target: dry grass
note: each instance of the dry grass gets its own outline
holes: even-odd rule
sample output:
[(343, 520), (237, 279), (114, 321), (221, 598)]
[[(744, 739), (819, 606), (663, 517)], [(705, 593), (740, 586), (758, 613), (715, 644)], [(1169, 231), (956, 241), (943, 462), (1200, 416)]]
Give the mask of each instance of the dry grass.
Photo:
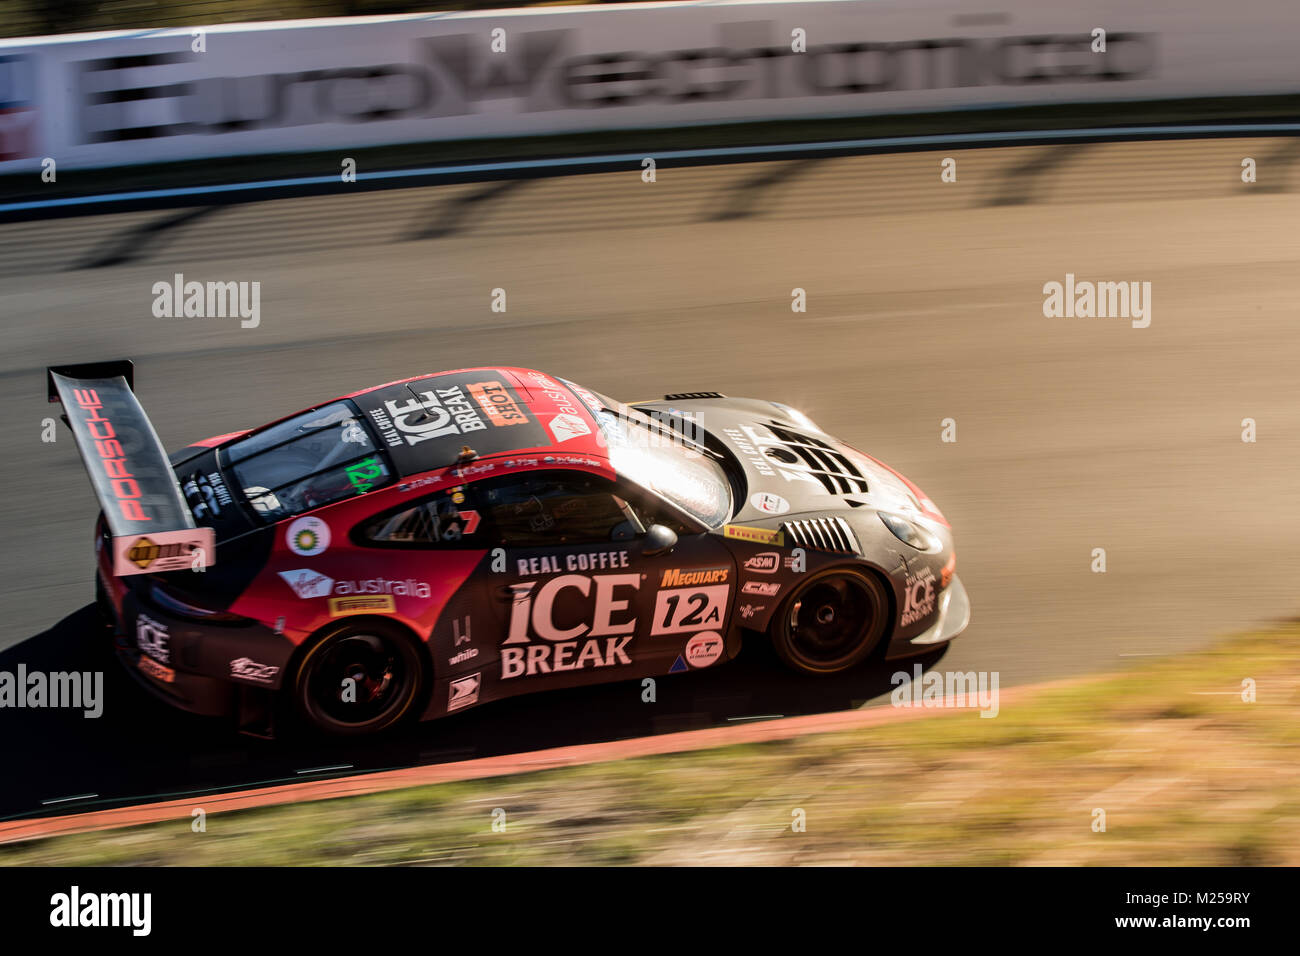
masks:
[[(1122, 675), (1037, 693), (984, 720), (969, 709), (879, 728), (430, 787), (209, 817), (206, 833), (193, 833), (186, 821), (0, 847), (0, 862), (19, 865), (648, 864), (1298, 865), (1300, 855), (1300, 625), (1288, 625), (1271, 631), (1232, 638), (1205, 652), (1149, 663)], [(1255, 680), (1257, 701), (1242, 701), (1242, 681)], [(1105, 832), (1094, 830), (1095, 810), (1105, 810)], [(800, 833), (791, 825), (801, 813), (807, 825)]]

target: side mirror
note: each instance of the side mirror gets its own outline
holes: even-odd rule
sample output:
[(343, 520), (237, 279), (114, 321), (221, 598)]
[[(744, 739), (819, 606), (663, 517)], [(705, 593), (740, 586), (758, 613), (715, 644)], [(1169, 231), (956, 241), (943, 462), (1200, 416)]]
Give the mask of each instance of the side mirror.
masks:
[(653, 524), (647, 530), (645, 536), (645, 546), (642, 553), (648, 557), (669, 553), (677, 545), (678, 537), (672, 529), (660, 524)]

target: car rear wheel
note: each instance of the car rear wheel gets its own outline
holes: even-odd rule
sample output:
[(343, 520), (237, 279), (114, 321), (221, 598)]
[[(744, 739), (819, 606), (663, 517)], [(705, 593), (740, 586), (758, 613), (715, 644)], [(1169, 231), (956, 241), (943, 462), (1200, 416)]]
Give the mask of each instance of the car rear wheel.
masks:
[(798, 671), (811, 674), (833, 674), (849, 669), (866, 659), (880, 642), (888, 627), (889, 603), (885, 587), (874, 574), (851, 568), (837, 568), (818, 572), (799, 584), (773, 618), (770, 633), (775, 651), (787, 665)]
[(367, 621), (339, 626), (319, 636), (301, 658), (295, 670), (292, 688), (296, 713), (308, 726), (327, 734), (353, 736), (375, 734), (392, 728), (413, 716), (423, 683), (423, 662), (412, 637), (399, 628), (381, 621)]

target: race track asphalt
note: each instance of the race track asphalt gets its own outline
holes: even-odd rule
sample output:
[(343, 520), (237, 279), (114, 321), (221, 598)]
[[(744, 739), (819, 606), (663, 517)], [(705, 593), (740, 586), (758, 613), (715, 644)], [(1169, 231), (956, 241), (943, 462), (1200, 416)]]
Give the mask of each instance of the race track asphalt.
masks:
[[(0, 665), (69, 669), (97, 654), (90, 620), (92, 495), (67, 430), (43, 444), (45, 364), (133, 357), (139, 395), (168, 447), (244, 427), (373, 383), (449, 367), (506, 363), (538, 367), (631, 401), (697, 388), (779, 400), (803, 409), (824, 428), (905, 472), (941, 505), (957, 532), (958, 569), (974, 602), (972, 626), (941, 660), (943, 669), (999, 671), (1002, 686), (1116, 669), (1135, 656), (1199, 647), (1217, 634), (1297, 613), (1300, 510), (1293, 502), (1300, 457), (1299, 140), (1234, 139), (969, 150), (658, 170), (657, 183), (643, 183), (640, 170), (558, 178), (414, 188), (215, 206), (0, 225), (0, 409), (0, 533)], [(127, 795), (267, 779), (338, 761), (338, 751), (280, 751), (162, 709), (114, 682), (103, 719), (0, 711), (0, 762), (13, 774), (0, 799), (0, 814), (72, 794)], [(674, 682), (659, 713), (648, 715), (630, 684), (484, 707), (388, 747), (345, 750), (343, 759), (374, 767), (628, 736), (746, 716), (858, 706), (890, 691), (887, 671), (823, 683), (790, 681), (760, 651), (726, 668)], [(261, 282), (260, 326), (242, 329), (237, 319), (155, 319), (151, 286), (173, 278)], [(1151, 282), (1151, 326), (1137, 329), (1124, 319), (1044, 318), (1043, 285), (1077, 279)], [(1242, 158), (1257, 160), (1258, 183), (1241, 183)], [(942, 157), (956, 158), (957, 182), (940, 182)], [(792, 289), (806, 289), (807, 313), (791, 312)], [(1093, 549), (1105, 548), (1107, 573), (1092, 572)], [(1242, 419), (1254, 419), (1259, 440), (1242, 442)], [(493, 289), (506, 290), (507, 312), (491, 311)], [(943, 420), (955, 419), (957, 442), (940, 441)]]

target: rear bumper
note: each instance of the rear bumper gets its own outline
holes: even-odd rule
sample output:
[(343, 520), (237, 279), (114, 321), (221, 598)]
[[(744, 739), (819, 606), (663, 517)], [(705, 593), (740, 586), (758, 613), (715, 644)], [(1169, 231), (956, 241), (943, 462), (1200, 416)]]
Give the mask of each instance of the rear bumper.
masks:
[(238, 688), (232, 683), (213, 678), (163, 667), (138, 651), (125, 645), (125, 639), (119, 636), (116, 640), (116, 653), (125, 670), (137, 683), (159, 699), (182, 710), (202, 716), (225, 717), (235, 714)]
[(957, 637), (969, 624), (971, 613), (970, 599), (959, 577), (954, 575), (951, 584), (940, 594), (938, 612), (935, 623), (929, 628), (914, 637), (891, 641), (885, 654), (886, 660), (913, 656), (924, 653)]
[[(264, 697), (276, 689), (268, 683), (251, 684), (223, 676), (223, 668), (230, 669), (231, 662), (255, 653), (259, 660), (287, 659), (293, 648), (262, 625), (235, 628), (208, 626), (174, 616), (152, 606), (143, 606), (136, 593), (100, 568), (98, 593), (101, 611), (112, 624), (115, 653), (127, 673), (153, 696), (189, 713), (214, 717), (243, 714), (249, 697)], [(154, 654), (145, 653), (141, 646), (141, 631), (154, 634)], [(166, 634), (165, 653), (157, 651), (159, 630)]]

